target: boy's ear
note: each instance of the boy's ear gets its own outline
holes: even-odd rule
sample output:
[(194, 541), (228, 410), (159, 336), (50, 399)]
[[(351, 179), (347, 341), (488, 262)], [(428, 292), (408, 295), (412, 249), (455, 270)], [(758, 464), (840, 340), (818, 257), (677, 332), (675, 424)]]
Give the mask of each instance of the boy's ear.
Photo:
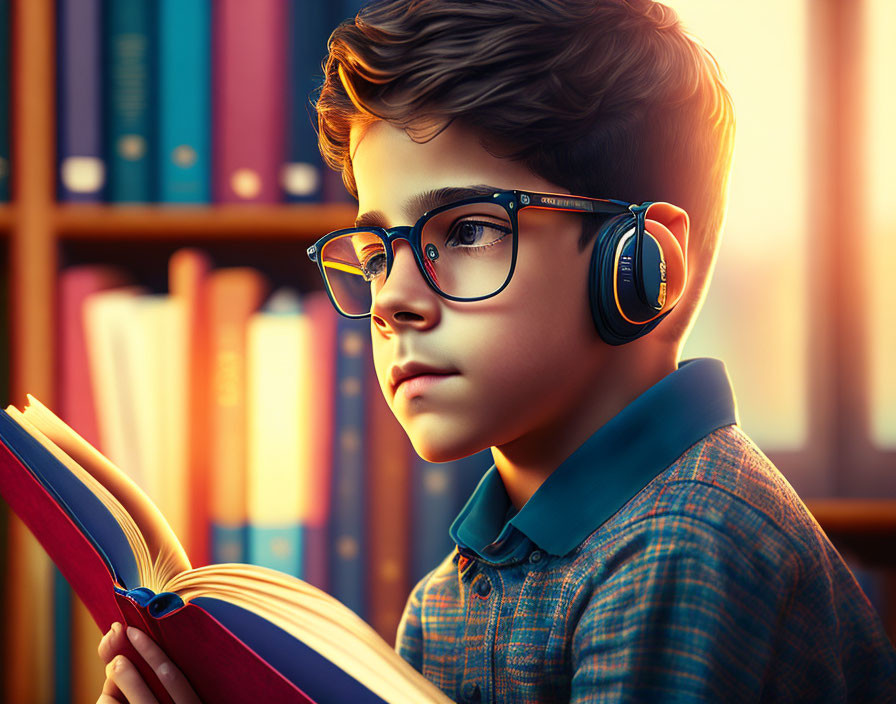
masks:
[(661, 312), (669, 310), (677, 303), (684, 291), (687, 281), (687, 251), (689, 231), (689, 218), (687, 212), (678, 206), (664, 202), (653, 202), (645, 213), (645, 227), (657, 240), (662, 248), (666, 263), (666, 278), (667, 284), (666, 299)]

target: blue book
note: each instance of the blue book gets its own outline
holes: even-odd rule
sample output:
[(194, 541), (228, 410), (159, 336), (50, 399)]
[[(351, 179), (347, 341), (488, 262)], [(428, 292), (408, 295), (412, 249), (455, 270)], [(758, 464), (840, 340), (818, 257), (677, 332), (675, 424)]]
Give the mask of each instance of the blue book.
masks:
[(118, 203), (146, 203), (155, 200), (152, 153), (155, 146), (154, 121), (154, 95), (155, 19), (154, 4), (149, 0), (116, 0), (104, 4), (105, 98), (105, 148), (109, 171), (107, 190), (107, 200)]
[(337, 325), (336, 392), (331, 490), (329, 585), (331, 594), (364, 619), (368, 608), (365, 584), (367, 573), (364, 562), (366, 552), (365, 531), (366, 517), (365, 498), (365, 403), (364, 380), (371, 362), (369, 321), (340, 317)]
[[(11, 407), (0, 412), (0, 495), (31, 531), (91, 613), (102, 633), (115, 621), (139, 627), (157, 642), (190, 682), (201, 701), (231, 704), (254, 701), (320, 704), (407, 702), (447, 704), (450, 700), (410, 666), (367, 625), (334, 599), (296, 578), (254, 565), (208, 565), (193, 570), (178, 540), (149, 498), (127, 477), (32, 396), (24, 413)], [(132, 660), (157, 700), (168, 701), (164, 686), (142, 658)], [(36, 428), (56, 445), (50, 450), (29, 428)]]
[(11, 108), (10, 97), (11, 74), (10, 67), (10, 11), (9, 0), (0, 0), (0, 202), (8, 201), (10, 196), (10, 146), (11, 142), (9, 113)]
[(97, 202), (103, 199), (107, 174), (104, 160), (102, 126), (101, 0), (60, 0), (57, 4), (57, 159), (57, 198), (64, 202)]
[(210, 157), (211, 141), (210, 89), (211, 73), (211, 0), (159, 0), (158, 43), (158, 147), (156, 151), (159, 201), (169, 203), (209, 203), (211, 195)]
[(53, 596), (53, 619), (54, 623), (53, 634), (54, 666), (54, 703), (59, 704), (69, 704), (72, 700), (72, 679), (71, 674), (72, 666), (71, 647), (72, 631), (71, 627), (72, 603), (73, 595), (67, 581), (58, 568), (54, 568), (52, 584)]
[(319, 150), (316, 129), (316, 113), (313, 107), (315, 92), (323, 82), (322, 63), (327, 53), (326, 43), (331, 29), (328, 5), (317, 0), (292, 0), (290, 6), (288, 45), (289, 59), (286, 91), (288, 112), (286, 142), (287, 155), (282, 175), (282, 184), (286, 200), (290, 202), (312, 202), (321, 200), (325, 166)]
[(442, 561), (455, 547), (448, 531), (450, 526), (470, 497), (487, 470), (494, 462), (489, 448), (469, 457), (444, 463), (430, 463), (418, 457), (414, 460), (412, 471), (411, 504), (411, 524), (412, 528), (410, 568), (411, 583), (415, 584)]

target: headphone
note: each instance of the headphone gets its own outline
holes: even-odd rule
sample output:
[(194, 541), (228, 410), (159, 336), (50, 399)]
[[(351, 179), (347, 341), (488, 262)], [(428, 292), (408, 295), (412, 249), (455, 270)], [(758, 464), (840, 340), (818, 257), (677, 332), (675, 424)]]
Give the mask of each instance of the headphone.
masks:
[[(656, 327), (674, 308), (681, 296), (686, 279), (686, 266), (680, 245), (675, 237), (663, 227), (662, 232), (652, 233), (645, 229), (645, 214), (653, 202), (646, 202), (639, 205), (629, 204), (629, 212), (615, 216), (603, 224), (597, 235), (592, 252), (589, 277), (589, 294), (592, 316), (598, 332), (603, 340), (611, 345), (622, 345), (644, 336)], [(667, 301), (666, 255), (674, 258), (680, 267), (673, 271), (685, 271), (685, 281), (671, 282), (668, 287), (674, 300)]]

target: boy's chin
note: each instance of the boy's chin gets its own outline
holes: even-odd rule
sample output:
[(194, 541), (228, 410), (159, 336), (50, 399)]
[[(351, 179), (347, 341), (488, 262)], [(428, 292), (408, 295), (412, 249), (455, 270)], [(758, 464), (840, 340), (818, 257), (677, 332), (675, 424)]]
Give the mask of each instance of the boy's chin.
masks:
[(473, 438), (457, 432), (452, 432), (448, 429), (442, 428), (438, 430), (414, 428), (406, 429), (408, 436), (415, 451), (423, 460), (435, 463), (449, 462), (467, 457), (485, 448), (480, 438)]

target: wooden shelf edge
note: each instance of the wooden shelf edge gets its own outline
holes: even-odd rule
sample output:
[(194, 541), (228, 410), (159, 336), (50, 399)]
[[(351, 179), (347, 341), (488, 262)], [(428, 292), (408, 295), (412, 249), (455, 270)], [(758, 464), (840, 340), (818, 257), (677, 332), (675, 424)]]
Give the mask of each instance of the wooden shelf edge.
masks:
[(826, 532), (841, 533), (872, 533), (891, 534), (896, 538), (896, 499), (867, 499), (831, 498), (829, 499), (806, 499), (805, 503), (815, 518)]
[(7, 237), (15, 225), (16, 211), (15, 206), (9, 203), (2, 203), (0, 206), (0, 237)]
[(203, 238), (240, 238), (251, 236), (306, 240), (312, 241), (335, 229), (350, 226), (356, 215), (356, 206), (349, 203), (330, 203), (326, 204), (228, 205), (190, 206), (144, 205), (57, 205), (54, 211), (54, 225), (59, 239), (115, 239), (126, 238), (167, 239), (188, 236)]

